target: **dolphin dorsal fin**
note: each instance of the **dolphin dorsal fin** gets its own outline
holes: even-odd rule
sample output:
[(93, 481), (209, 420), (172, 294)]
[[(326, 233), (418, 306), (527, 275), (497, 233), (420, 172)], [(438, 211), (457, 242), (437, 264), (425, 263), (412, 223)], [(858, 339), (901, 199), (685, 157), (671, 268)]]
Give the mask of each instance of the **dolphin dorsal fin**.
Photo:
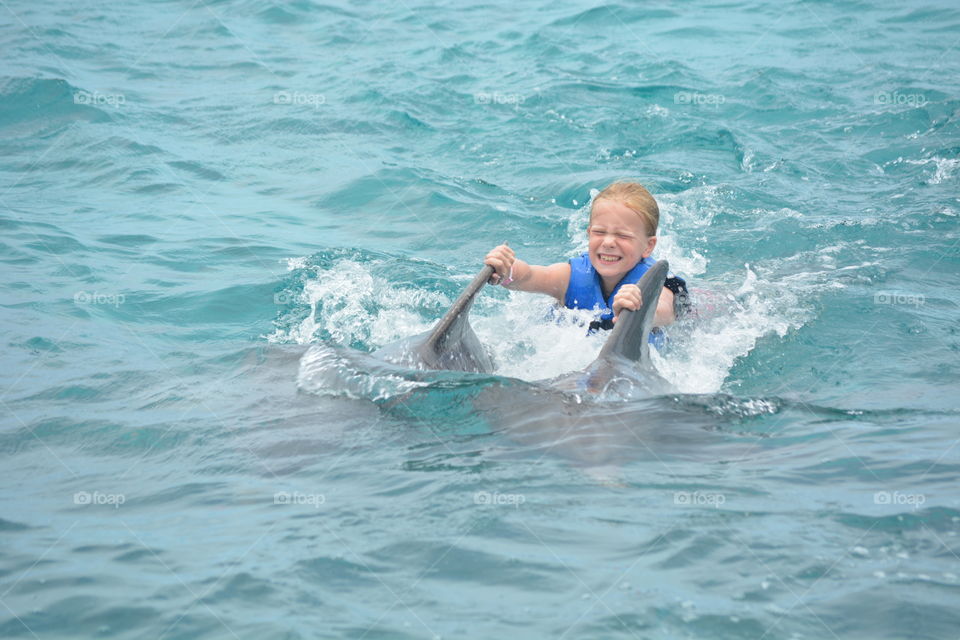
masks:
[(469, 312), (477, 293), (481, 290), (493, 273), (493, 267), (485, 266), (474, 278), (416, 350), (424, 364), (430, 368), (469, 371), (488, 373), (493, 369), (492, 362), (469, 324)]
[(667, 260), (660, 260), (647, 270), (636, 284), (641, 289), (642, 307), (637, 311), (622, 310), (613, 329), (597, 359), (616, 355), (632, 361), (649, 362), (648, 337), (653, 324), (654, 316), (669, 268)]

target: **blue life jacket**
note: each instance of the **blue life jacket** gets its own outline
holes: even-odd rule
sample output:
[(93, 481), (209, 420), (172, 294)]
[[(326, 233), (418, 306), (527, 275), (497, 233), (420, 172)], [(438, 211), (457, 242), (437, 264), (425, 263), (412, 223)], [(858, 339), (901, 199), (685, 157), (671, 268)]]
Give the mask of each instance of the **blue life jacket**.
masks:
[(571, 273), (565, 296), (564, 306), (571, 309), (600, 309), (599, 320), (591, 324), (591, 332), (597, 329), (612, 329), (614, 315), (612, 309), (613, 298), (624, 284), (635, 284), (656, 261), (649, 257), (643, 259), (626, 274), (614, 288), (607, 298), (603, 297), (601, 278), (589, 260), (588, 253), (584, 252), (580, 256), (570, 259)]
[(600, 275), (590, 262), (590, 258), (585, 251), (575, 258), (570, 258), (570, 281), (567, 285), (567, 294), (563, 300), (563, 305), (568, 309), (599, 309), (601, 322), (613, 328), (613, 298), (624, 284), (635, 284), (657, 261), (652, 258), (644, 258), (619, 281), (607, 298), (603, 298), (603, 288), (600, 279)]

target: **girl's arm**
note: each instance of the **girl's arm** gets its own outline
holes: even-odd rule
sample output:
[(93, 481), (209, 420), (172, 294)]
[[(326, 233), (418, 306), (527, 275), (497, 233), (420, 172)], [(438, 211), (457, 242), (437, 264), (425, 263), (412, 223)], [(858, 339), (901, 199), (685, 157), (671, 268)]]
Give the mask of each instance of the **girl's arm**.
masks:
[(507, 289), (546, 294), (553, 297), (562, 303), (565, 295), (570, 276), (570, 263), (557, 263), (547, 266), (531, 265), (522, 260), (516, 259), (514, 252), (506, 245), (500, 245), (491, 251), (485, 258), (484, 263), (491, 266), (496, 270), (496, 274), (491, 278), (491, 283), (502, 283)]
[(657, 308), (655, 312), (653, 325), (656, 327), (663, 327), (671, 324), (676, 320), (674, 309), (674, 293), (669, 289), (664, 286), (659, 298)]

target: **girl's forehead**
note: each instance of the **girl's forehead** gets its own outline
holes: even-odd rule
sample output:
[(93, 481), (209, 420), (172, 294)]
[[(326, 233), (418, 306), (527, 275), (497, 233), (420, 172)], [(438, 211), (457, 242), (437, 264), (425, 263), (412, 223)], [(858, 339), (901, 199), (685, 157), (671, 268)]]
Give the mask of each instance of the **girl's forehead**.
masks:
[(607, 226), (626, 227), (645, 235), (645, 224), (640, 214), (622, 203), (604, 199), (595, 201), (591, 213), (590, 226)]

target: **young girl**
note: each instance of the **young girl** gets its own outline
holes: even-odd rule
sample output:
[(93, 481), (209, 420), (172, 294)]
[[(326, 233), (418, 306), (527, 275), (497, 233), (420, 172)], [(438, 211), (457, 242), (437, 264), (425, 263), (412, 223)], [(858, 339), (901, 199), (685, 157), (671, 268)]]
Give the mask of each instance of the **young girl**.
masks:
[[(589, 240), (588, 251), (566, 262), (545, 266), (531, 265), (516, 258), (512, 249), (506, 245), (500, 245), (489, 252), (484, 261), (496, 270), (490, 281), (514, 290), (543, 293), (554, 297), (568, 309), (599, 309), (600, 315), (591, 325), (591, 330), (611, 329), (621, 309), (638, 310), (642, 303), (640, 290), (635, 284), (647, 269), (655, 263), (650, 256), (656, 244), (660, 209), (651, 194), (640, 183), (618, 182), (610, 185), (597, 195), (593, 202), (587, 231)], [(687, 291), (685, 282), (676, 276), (667, 279), (655, 313), (654, 326), (670, 325), (687, 307)]]

